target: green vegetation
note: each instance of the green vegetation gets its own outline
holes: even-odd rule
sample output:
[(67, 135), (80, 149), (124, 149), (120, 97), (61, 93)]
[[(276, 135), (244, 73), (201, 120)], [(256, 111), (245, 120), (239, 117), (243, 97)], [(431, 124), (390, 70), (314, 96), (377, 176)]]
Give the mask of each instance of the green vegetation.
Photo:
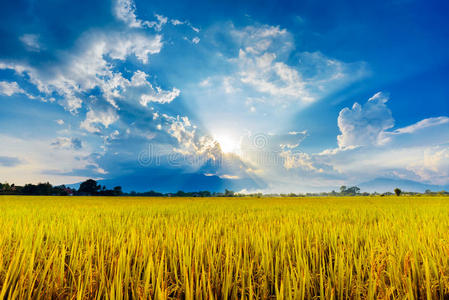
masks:
[(225, 198), (47, 197), (0, 196), (0, 299), (7, 298), (25, 299), (34, 298), (95, 298), (99, 299), (140, 298), (222, 299), (243, 298), (313, 299), (319, 297), (330, 299), (376, 299), (380, 298), (443, 299), (449, 298), (449, 202), (447, 197), (383, 197)]

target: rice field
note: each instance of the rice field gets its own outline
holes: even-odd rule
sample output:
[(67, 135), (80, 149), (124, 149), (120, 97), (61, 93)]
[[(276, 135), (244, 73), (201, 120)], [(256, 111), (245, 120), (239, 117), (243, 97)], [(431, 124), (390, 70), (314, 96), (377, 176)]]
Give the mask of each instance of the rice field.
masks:
[(0, 299), (138, 299), (396, 299), (447, 299), (449, 295), (449, 197), (342, 197), (302, 198), (182, 198), (46, 197), (0, 196)]

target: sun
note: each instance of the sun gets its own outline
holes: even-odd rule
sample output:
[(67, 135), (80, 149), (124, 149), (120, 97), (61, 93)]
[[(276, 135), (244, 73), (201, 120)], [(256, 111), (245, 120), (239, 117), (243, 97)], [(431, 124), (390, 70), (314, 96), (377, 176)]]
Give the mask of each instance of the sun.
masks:
[(232, 137), (232, 136), (225, 134), (218, 134), (220, 135), (215, 135), (214, 138), (220, 145), (221, 150), (225, 153), (238, 153), (240, 148), (240, 143), (238, 139)]

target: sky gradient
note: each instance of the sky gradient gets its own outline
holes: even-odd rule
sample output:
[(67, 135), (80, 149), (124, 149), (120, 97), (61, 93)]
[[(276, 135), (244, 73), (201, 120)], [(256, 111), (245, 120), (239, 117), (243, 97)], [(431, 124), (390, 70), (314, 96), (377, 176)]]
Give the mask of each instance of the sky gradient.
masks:
[(402, 0), (386, 1), (198, 1), (191, 3), (183, 1), (20, 1), (0, 4), (0, 182), (71, 184), (93, 177), (109, 185), (121, 184), (125, 190), (191, 191), (232, 189), (237, 191), (290, 192), (326, 191), (345, 185), (354, 185), (382, 178), (442, 186), (449, 186), (449, 37), (448, 2)]

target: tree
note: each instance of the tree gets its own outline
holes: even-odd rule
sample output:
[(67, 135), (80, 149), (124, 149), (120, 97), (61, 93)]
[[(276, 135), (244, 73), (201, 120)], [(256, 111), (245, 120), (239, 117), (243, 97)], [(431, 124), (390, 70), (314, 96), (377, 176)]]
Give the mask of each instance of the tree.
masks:
[(183, 192), (185, 191), (180, 190), (174, 195), (178, 197), (183, 197), (187, 196), (187, 193)]
[(99, 184), (98, 186), (96, 181), (92, 179), (89, 179), (80, 184), (80, 186), (77, 192), (81, 195), (93, 195), (97, 194), (101, 187)]
[(354, 186), (347, 189), (347, 194), (352, 195), (356, 195), (360, 193), (360, 188), (356, 186)]
[(225, 194), (223, 194), (227, 197), (233, 197), (234, 195), (234, 191), (226, 189), (225, 190)]
[(396, 196), (400, 196), (402, 192), (401, 189), (397, 188), (396, 189), (395, 187), (394, 192), (396, 195)]
[(353, 186), (348, 188), (345, 186), (341, 186), (340, 189), (340, 193), (343, 195), (349, 195), (354, 196), (360, 194), (360, 188), (356, 186)]
[(200, 196), (201, 197), (210, 197), (211, 195), (210, 191), (201, 191), (198, 193)]
[(120, 186), (116, 186), (115, 188), (114, 186), (113, 193), (115, 196), (119, 196), (123, 194), (122, 189), (122, 187)]
[(52, 195), (53, 193), (53, 186), (48, 182), (46, 183), (39, 183), (36, 188), (36, 191), (38, 195)]

